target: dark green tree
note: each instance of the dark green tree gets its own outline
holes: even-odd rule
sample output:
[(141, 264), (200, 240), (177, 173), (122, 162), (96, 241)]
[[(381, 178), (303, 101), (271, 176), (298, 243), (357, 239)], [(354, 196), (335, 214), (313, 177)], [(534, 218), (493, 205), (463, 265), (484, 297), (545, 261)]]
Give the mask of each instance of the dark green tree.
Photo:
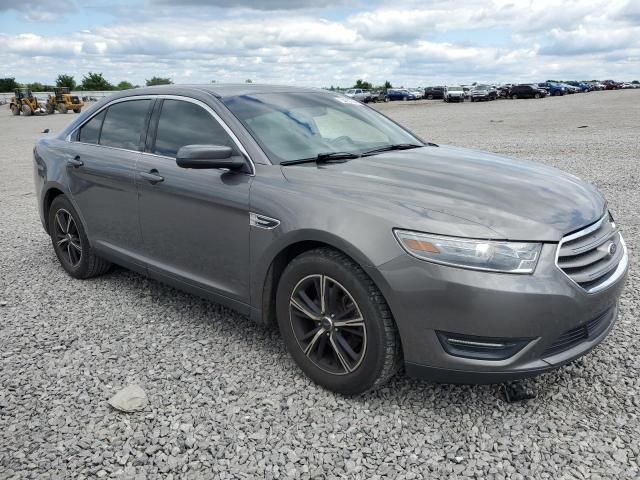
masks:
[(45, 89), (42, 83), (38, 82), (32, 82), (34, 83), (25, 84), (25, 88), (26, 87), (32, 90), (32, 92), (41, 92), (45, 91)]
[(163, 78), (154, 76), (150, 79), (146, 79), (146, 86), (166, 85), (173, 84), (172, 80), (169, 78)]
[(70, 75), (64, 74), (59, 74), (56, 80), (56, 86), (59, 87), (67, 87), (71, 90), (75, 89), (76, 87), (76, 83), (74, 77)]
[(387, 80), (386, 80), (383, 86), (384, 89), (388, 89), (393, 88), (391, 83)]
[(19, 84), (14, 80), (16, 79), (12, 77), (10, 78), (0, 78), (0, 92), (12, 92), (15, 88), (19, 88)]
[(96, 90), (98, 91), (113, 90), (113, 85), (108, 82), (103, 76), (102, 73), (94, 73), (90, 72), (84, 76), (81, 85), (83, 90)]
[(244, 81), (246, 82), (244, 83), (248, 83), (249, 84), (254, 82), (250, 79), (248, 79)]
[(372, 89), (373, 87), (373, 85), (369, 82), (358, 79), (355, 84), (352, 88), (367, 89)]
[(125, 80), (124, 80), (120, 82), (119, 82), (116, 87), (117, 90), (121, 90), (132, 89), (136, 87), (130, 82)]

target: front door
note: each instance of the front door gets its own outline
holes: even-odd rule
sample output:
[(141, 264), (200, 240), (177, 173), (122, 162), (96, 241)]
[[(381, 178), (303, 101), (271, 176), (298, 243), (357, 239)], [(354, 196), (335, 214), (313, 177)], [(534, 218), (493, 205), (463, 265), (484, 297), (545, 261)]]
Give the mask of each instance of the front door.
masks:
[(152, 119), (157, 125), (154, 138), (147, 141), (150, 152), (141, 155), (138, 165), (137, 185), (139, 196), (139, 214), (146, 259), (150, 271), (160, 273), (214, 293), (245, 303), (249, 303), (249, 190), (252, 177), (249, 172), (236, 172), (215, 169), (195, 170), (178, 167), (175, 158), (179, 147), (196, 144), (230, 145), (236, 154), (240, 154), (231, 138), (206, 106), (188, 100), (163, 99)]

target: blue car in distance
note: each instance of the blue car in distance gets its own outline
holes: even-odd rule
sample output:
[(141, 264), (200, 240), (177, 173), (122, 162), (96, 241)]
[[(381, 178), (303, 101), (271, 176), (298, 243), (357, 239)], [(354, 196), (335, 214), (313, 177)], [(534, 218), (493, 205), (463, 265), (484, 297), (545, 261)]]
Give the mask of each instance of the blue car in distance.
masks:
[(564, 96), (567, 92), (567, 88), (558, 83), (552, 82), (543, 82), (538, 84), (539, 87), (547, 90), (549, 96)]
[(404, 89), (388, 89), (385, 101), (395, 101), (399, 100), (404, 101), (411, 100), (415, 100), (417, 99), (416, 95), (408, 90)]
[(566, 83), (568, 84), (577, 87), (583, 92), (587, 92), (591, 89), (589, 85), (583, 82), (571, 81), (570, 81)]

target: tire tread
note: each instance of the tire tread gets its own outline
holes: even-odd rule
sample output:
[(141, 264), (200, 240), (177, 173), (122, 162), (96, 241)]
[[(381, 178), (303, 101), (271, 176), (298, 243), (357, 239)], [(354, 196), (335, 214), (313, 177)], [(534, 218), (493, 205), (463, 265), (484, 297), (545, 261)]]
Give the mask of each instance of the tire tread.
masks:
[(295, 258), (291, 263), (302, 262), (307, 258), (313, 256), (319, 256), (347, 266), (352, 272), (357, 280), (364, 286), (368, 293), (369, 301), (376, 307), (383, 323), (385, 343), (384, 347), (384, 353), (381, 357), (382, 366), (376, 379), (364, 392), (376, 390), (388, 382), (395, 374), (399, 372), (403, 364), (401, 343), (395, 322), (390, 309), (384, 297), (368, 274), (355, 262), (345, 254), (331, 247), (320, 247), (308, 251)]

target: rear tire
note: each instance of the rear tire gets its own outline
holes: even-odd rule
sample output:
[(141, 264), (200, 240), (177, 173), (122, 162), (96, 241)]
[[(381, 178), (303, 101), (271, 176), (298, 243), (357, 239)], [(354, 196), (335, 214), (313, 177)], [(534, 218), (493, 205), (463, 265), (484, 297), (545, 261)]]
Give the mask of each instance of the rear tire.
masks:
[(319, 248), (299, 255), (285, 268), (278, 286), (276, 302), (278, 324), (286, 346), (294, 360), (305, 374), (316, 383), (329, 390), (346, 395), (358, 394), (383, 386), (401, 367), (401, 347), (395, 324), (388, 306), (381, 293), (366, 273), (346, 255), (331, 248)]
[(63, 104), (59, 104), (59, 109), (60, 113), (66, 114), (68, 111), (67, 107)]
[(30, 116), (34, 113), (29, 105), (22, 105), (21, 109), (22, 113), (26, 116)]
[(68, 274), (77, 279), (85, 279), (106, 273), (111, 267), (111, 263), (97, 256), (90, 245), (79, 216), (73, 206), (63, 194), (54, 199), (50, 207), (48, 217), (48, 228), (54, 250), (62, 266)]
[(77, 114), (81, 112), (81, 109), (79, 108), (75, 108), (74, 107), (73, 112)]
[(513, 94), (511, 98), (515, 100), (516, 99), (519, 97), (515, 94)]

